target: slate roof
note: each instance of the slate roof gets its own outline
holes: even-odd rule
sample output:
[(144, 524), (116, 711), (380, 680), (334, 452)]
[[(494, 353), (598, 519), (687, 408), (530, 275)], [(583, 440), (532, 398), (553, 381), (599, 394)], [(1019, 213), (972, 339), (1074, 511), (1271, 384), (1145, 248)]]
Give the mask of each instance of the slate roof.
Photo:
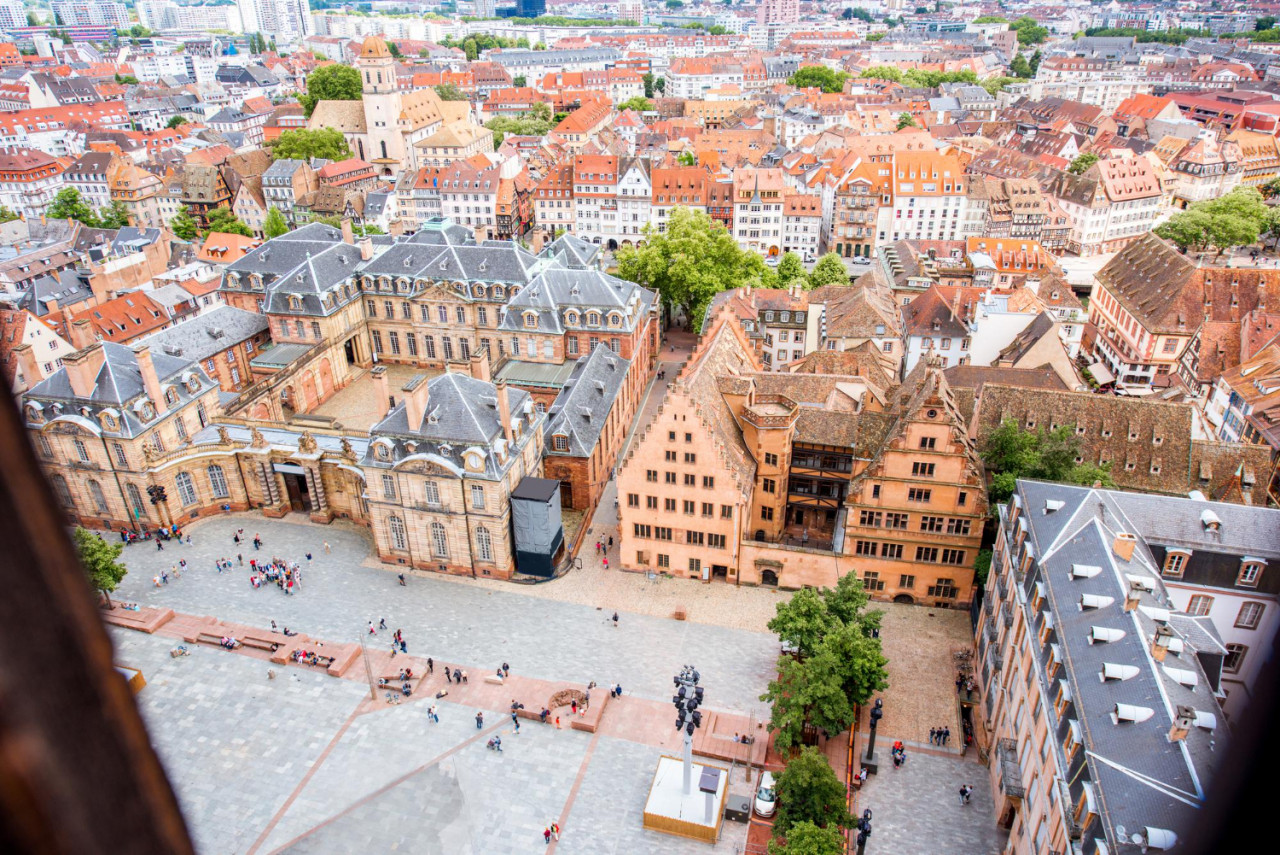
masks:
[[(544, 434), (546, 454), (588, 458), (594, 452), (608, 415), (624, 385), (631, 361), (614, 354), (605, 344), (599, 344), (591, 353), (578, 359), (572, 373), (547, 413), (548, 424)], [(567, 437), (568, 450), (556, 450), (554, 440), (556, 436)]]
[(165, 330), (150, 335), (137, 342), (151, 347), (153, 354), (159, 353), (200, 362), (213, 356), (268, 329), (268, 320), (265, 315), (228, 306), (221, 306)]
[[(351, 278), (361, 261), (361, 252), (358, 246), (344, 243), (340, 231), (320, 223), (313, 223), (269, 241), (228, 266), (223, 273), (221, 290), (247, 290), (251, 275), (258, 274), (264, 285), (265, 312), (309, 316), (328, 316), (346, 302), (336, 287)], [(290, 296), (301, 298), (301, 306), (295, 309), (290, 306)], [(322, 299), (331, 293), (338, 295), (326, 306)]]
[[(599, 331), (626, 333), (645, 321), (657, 294), (636, 284), (595, 270), (549, 268), (541, 272), (523, 289), (509, 300), (499, 329), (506, 331), (533, 330), (524, 324), (524, 313), (531, 309), (538, 313), (537, 332), (563, 333), (565, 328), (561, 312), (568, 307), (582, 311), (595, 308), (603, 315)], [(612, 309), (621, 314), (621, 325), (607, 326), (606, 320)]]
[(565, 267), (585, 269), (591, 267), (595, 262), (601, 249), (599, 245), (593, 244), (574, 235), (566, 233), (549, 244), (539, 253), (539, 257), (556, 260)]
[(87, 279), (73, 270), (64, 270), (60, 275), (62, 279), (56, 279), (51, 275), (46, 275), (32, 281), (30, 286), (25, 293), (21, 304), (39, 317), (44, 317), (48, 314), (46, 301), (55, 300), (60, 308), (89, 300), (93, 295)]

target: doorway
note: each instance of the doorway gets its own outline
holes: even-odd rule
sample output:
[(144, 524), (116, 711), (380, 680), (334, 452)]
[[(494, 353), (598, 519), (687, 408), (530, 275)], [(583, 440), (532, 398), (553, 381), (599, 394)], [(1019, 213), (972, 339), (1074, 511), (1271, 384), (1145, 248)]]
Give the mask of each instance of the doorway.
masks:
[(727, 566), (721, 565), (712, 565), (711, 572), (711, 579), (714, 581), (718, 580), (728, 582), (728, 570)]
[(313, 510), (307, 482), (305, 476), (292, 473), (281, 473), (284, 481), (289, 502), (291, 509), (295, 511), (309, 512)]
[(766, 586), (777, 587), (779, 581), (777, 571), (770, 569), (765, 569), (761, 571), (761, 584)]
[(348, 365), (354, 365), (356, 361), (355, 337), (354, 336), (345, 342), (344, 349), (346, 360)]

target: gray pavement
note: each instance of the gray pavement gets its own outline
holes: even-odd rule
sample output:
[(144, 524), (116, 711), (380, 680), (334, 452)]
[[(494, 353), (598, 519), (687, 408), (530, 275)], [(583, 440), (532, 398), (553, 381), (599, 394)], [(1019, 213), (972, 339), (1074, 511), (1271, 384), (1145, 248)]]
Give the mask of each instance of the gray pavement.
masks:
[[(507, 661), (515, 672), (540, 679), (607, 684), (621, 681), (629, 693), (661, 701), (670, 697), (670, 678), (687, 662), (698, 665), (714, 709), (763, 715), (766, 707), (760, 700), (778, 658), (776, 637), (767, 634), (625, 613), (617, 630), (610, 625), (608, 610), (522, 595), (514, 584), (509, 592), (414, 574), (407, 587), (399, 587), (394, 570), (363, 566), (371, 551), (366, 532), (346, 522), (323, 526), (265, 519), (256, 514), (234, 514), (210, 519), (189, 528), (193, 544), (169, 544), (160, 552), (148, 543), (127, 547), (122, 557), (131, 570), (116, 594), (120, 598), (267, 628), (271, 621), (321, 639), (343, 642), (364, 638), (373, 645), (390, 643), (390, 634), (398, 627), (404, 632), (410, 654), (458, 664), (480, 674)], [(252, 588), (248, 581), (249, 558), (276, 556), (303, 564), (301, 591), (289, 597), (273, 587)], [(181, 578), (157, 589), (151, 579), (184, 557), (190, 565)], [(239, 551), (246, 565), (220, 575), (213, 566), (217, 557), (236, 558)], [(385, 618), (391, 630), (373, 638), (366, 636), (367, 622)], [(248, 540), (236, 545), (231, 535), (242, 526)], [(265, 544), (256, 554), (250, 541), (259, 532)], [(329, 541), (333, 553), (324, 553), (323, 542)]]
[[(887, 745), (877, 748), (878, 774), (869, 778), (857, 797), (857, 814), (870, 807), (873, 813), (873, 832), (867, 848), (899, 855), (935, 855), (942, 852), (969, 855), (996, 855), (1004, 850), (1008, 836), (995, 825), (988, 770), (974, 759), (933, 755), (908, 748), (906, 765), (895, 769)], [(970, 803), (961, 807), (958, 790), (966, 784), (973, 786)]]

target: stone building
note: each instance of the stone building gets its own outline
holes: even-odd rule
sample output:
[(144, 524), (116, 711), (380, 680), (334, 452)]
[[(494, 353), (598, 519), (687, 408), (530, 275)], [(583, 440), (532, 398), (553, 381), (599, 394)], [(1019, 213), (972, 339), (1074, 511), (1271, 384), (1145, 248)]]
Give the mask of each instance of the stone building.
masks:
[(626, 381), (630, 375), (630, 362), (615, 354), (601, 343), (592, 352), (578, 359), (571, 374), (548, 411), (545, 447), (545, 477), (560, 480), (562, 506), (578, 510), (588, 510), (596, 505), (611, 475), (624, 442), (638, 402), (636, 397), (624, 394)]

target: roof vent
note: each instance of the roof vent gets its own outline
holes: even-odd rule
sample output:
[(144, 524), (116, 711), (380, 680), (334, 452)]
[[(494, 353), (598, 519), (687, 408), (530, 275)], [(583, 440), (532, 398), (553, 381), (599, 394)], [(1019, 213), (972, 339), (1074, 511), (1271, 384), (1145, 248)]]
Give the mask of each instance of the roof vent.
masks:
[(1080, 599), (1079, 606), (1081, 610), (1098, 609), (1104, 608), (1112, 605), (1115, 601), (1113, 597), (1099, 595), (1083, 594)]
[(1104, 663), (1100, 675), (1100, 681), (1104, 683), (1110, 680), (1116, 680), (1123, 681), (1131, 679), (1140, 673), (1140, 669), (1136, 666), (1111, 663)]
[(1101, 567), (1095, 565), (1073, 564), (1070, 574), (1073, 579), (1084, 578), (1092, 578), (1101, 573)]
[(1046, 500), (1043, 513), (1046, 515), (1050, 514), (1062, 509), (1065, 505), (1065, 501), (1049, 499), (1051, 500)]
[(1155, 714), (1153, 709), (1146, 707), (1118, 703), (1114, 706), (1111, 716), (1113, 724), (1128, 723), (1140, 723), (1151, 719)]
[(1091, 644), (1116, 642), (1124, 638), (1126, 634), (1124, 631), (1116, 628), (1097, 626), (1091, 626), (1088, 638), (1088, 643)]
[(1193, 670), (1175, 668), (1165, 665), (1163, 669), (1166, 675), (1180, 684), (1186, 687), (1194, 689), (1198, 684), (1198, 674)]
[(1135, 833), (1131, 839), (1136, 844), (1143, 846), (1144, 850), (1148, 848), (1160, 850), (1172, 849), (1176, 844), (1178, 839), (1176, 834), (1172, 831), (1165, 829), (1150, 827), (1144, 827), (1140, 833)]
[(1204, 530), (1218, 532), (1221, 528), (1221, 520), (1212, 510), (1206, 508), (1200, 515), (1201, 524)]

